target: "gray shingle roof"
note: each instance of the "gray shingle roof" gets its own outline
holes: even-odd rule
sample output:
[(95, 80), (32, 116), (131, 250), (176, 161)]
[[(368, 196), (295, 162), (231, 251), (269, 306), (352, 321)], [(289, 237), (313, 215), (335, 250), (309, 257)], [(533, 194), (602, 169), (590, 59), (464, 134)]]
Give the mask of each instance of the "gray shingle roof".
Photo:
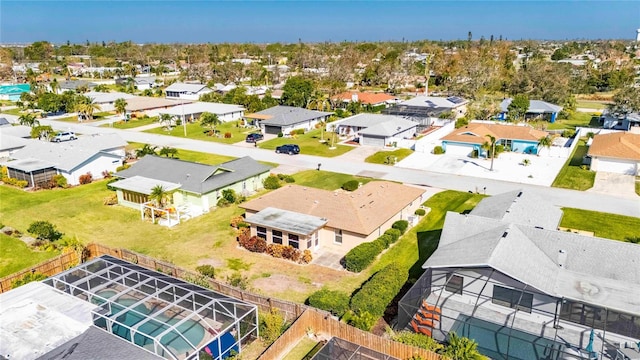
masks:
[(206, 85), (202, 84), (198, 84), (178, 83), (173, 83), (165, 89), (165, 92), (185, 92), (196, 93), (204, 89), (208, 89)]
[[(546, 113), (557, 113), (562, 111), (563, 107), (544, 101), (539, 100), (530, 100), (529, 110), (526, 112), (531, 113), (539, 114)], [(507, 98), (502, 101), (500, 105), (502, 112), (507, 112), (509, 105), (513, 99), (511, 98)]]
[(382, 123), (386, 122), (392, 119), (406, 119), (403, 117), (391, 115), (379, 114), (364, 113), (360, 113), (344, 119), (337, 121), (331, 124), (336, 124), (340, 126), (365, 127), (370, 127)]
[(116, 176), (123, 178), (130, 178), (136, 176), (160, 180), (171, 183), (182, 184), (181, 189), (190, 192), (198, 194), (206, 194), (210, 192), (269, 171), (271, 167), (260, 163), (249, 157), (240, 158), (214, 166), (180, 160), (149, 155), (144, 157), (128, 169), (117, 173)]
[(324, 117), (333, 114), (330, 112), (323, 112), (295, 107), (278, 105), (274, 107), (257, 112), (256, 114), (273, 116), (269, 120), (261, 120), (261, 124), (276, 126), (287, 126)]
[(387, 121), (378, 124), (367, 128), (360, 131), (360, 135), (364, 135), (386, 137), (390, 137), (408, 130), (417, 127), (418, 123), (400, 118), (393, 117)]

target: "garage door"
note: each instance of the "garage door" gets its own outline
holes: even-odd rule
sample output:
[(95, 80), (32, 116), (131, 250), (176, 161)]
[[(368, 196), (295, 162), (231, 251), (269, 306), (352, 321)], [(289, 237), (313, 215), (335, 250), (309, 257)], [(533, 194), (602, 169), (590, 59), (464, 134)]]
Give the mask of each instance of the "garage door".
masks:
[(275, 126), (271, 126), (265, 125), (265, 133), (268, 134), (277, 134), (281, 132), (281, 127)]
[(621, 174), (634, 175), (636, 174), (636, 167), (635, 163), (630, 162), (626, 162), (611, 160), (607, 160), (599, 159), (597, 167), (597, 171), (617, 173)]
[(385, 140), (384, 138), (380, 138), (367, 136), (362, 136), (361, 139), (361, 145), (383, 147), (385, 146)]
[(472, 146), (458, 145), (451, 144), (447, 144), (446, 147), (446, 154), (450, 155), (463, 156), (468, 156), (472, 152), (473, 148)]

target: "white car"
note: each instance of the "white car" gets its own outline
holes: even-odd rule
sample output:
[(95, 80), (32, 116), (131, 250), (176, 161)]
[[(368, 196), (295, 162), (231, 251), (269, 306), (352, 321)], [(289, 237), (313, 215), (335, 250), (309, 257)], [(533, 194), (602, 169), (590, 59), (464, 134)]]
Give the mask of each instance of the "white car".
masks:
[(58, 132), (52, 139), (53, 142), (57, 142), (74, 140), (77, 139), (77, 138), (74, 132)]

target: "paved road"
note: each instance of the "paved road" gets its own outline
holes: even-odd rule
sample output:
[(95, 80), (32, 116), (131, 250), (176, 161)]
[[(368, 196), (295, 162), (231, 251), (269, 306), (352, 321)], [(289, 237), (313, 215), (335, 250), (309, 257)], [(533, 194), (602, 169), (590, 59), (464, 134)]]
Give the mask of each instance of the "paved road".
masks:
[(41, 122), (59, 129), (67, 129), (81, 134), (118, 132), (126, 141), (138, 142), (230, 156), (235, 157), (250, 156), (258, 160), (278, 163), (303, 169), (316, 169), (319, 163), (322, 170), (351, 174), (363, 174), (382, 179), (462, 191), (484, 191), (485, 186), (488, 196), (512, 190), (525, 189), (559, 206), (579, 208), (640, 217), (640, 198), (626, 198), (598, 193), (594, 193), (486, 179), (380, 165), (348, 160), (343, 158), (327, 158), (305, 155), (290, 156), (263, 149), (228, 145), (212, 142), (138, 132), (134, 131), (95, 127), (78, 124), (45, 119)]

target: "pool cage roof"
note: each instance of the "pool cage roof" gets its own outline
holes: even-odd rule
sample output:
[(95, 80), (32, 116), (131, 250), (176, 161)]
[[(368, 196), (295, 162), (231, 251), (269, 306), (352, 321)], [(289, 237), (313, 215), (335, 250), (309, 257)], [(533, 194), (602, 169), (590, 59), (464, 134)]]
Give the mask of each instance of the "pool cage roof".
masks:
[(326, 343), (316, 355), (311, 360), (399, 360), (399, 359), (359, 345), (337, 337), (333, 337), (330, 341)]
[(211, 359), (222, 359), (234, 352), (239, 352), (243, 344), (257, 337), (257, 307), (247, 303), (161, 273), (109, 256), (102, 256), (45, 280), (46, 284), (96, 305), (92, 313), (94, 325), (166, 359), (198, 359), (205, 351)]

